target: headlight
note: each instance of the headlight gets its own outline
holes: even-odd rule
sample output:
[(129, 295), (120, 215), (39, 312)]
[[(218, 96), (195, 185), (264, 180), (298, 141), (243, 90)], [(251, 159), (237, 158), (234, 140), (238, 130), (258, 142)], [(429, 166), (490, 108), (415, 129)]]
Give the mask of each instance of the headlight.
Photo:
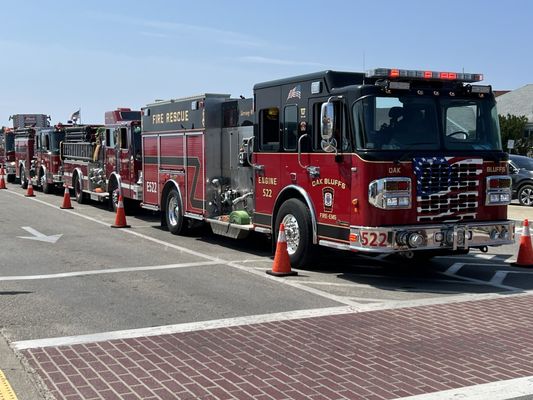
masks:
[(406, 209), (411, 208), (411, 179), (404, 177), (395, 177), (393, 178), (384, 178), (372, 181), (369, 185), (369, 202), (374, 206), (381, 209)]

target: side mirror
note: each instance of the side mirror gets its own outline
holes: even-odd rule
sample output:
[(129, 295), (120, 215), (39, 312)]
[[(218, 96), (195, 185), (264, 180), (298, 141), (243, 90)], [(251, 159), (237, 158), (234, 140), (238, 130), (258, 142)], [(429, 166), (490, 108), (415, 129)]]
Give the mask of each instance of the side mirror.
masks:
[(330, 102), (322, 103), (321, 110), (321, 136), (323, 140), (328, 140), (332, 138), (333, 134), (333, 129), (335, 120), (334, 109), (334, 104)]
[(328, 140), (322, 140), (321, 142), (321, 146), (322, 150), (328, 153), (337, 152), (337, 143), (335, 138)]

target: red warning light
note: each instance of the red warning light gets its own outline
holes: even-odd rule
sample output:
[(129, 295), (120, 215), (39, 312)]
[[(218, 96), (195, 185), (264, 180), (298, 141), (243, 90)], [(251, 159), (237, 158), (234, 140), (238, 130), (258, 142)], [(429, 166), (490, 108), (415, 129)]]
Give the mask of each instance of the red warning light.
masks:
[(390, 72), (389, 76), (392, 77), (399, 77), (400, 75), (400, 71), (397, 69), (392, 69)]
[(424, 71), (424, 78), (428, 79), (432, 78), (433, 74), (431, 71)]

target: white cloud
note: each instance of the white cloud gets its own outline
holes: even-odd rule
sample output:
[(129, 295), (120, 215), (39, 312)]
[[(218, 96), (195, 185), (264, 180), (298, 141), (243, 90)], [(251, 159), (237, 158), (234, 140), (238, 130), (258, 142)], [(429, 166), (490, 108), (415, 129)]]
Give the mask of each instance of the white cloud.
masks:
[(155, 32), (141, 31), (138, 33), (144, 36), (160, 38), (166, 38), (170, 36), (167, 34)]
[(245, 56), (240, 58), (241, 62), (261, 64), (281, 65), (292, 66), (307, 66), (320, 67), (324, 67), (324, 65), (320, 63), (299, 60), (279, 59), (275, 58), (271, 58), (259, 56)]
[[(203, 36), (215, 41), (226, 44), (242, 47), (264, 47), (269, 45), (269, 42), (252, 36), (229, 30), (219, 29), (206, 26), (156, 20), (150, 20), (111, 14), (95, 13), (91, 13), (90, 16), (95, 19), (117, 23), (140, 26), (166, 32), (159, 32), (163, 35), (173, 32), (180, 35), (187, 34), (193, 34), (197, 37)], [(152, 32), (151, 36), (155, 36), (157, 32)], [(138, 32), (143, 34), (147, 32)]]

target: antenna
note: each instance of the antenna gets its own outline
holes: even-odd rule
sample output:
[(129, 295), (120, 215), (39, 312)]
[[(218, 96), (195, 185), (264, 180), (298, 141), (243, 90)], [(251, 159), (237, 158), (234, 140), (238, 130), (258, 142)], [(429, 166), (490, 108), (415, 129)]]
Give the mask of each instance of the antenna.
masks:
[(365, 51), (363, 50), (362, 58), (363, 64), (363, 71), (364, 73), (366, 69), (364, 68), (366, 68), (365, 65)]

